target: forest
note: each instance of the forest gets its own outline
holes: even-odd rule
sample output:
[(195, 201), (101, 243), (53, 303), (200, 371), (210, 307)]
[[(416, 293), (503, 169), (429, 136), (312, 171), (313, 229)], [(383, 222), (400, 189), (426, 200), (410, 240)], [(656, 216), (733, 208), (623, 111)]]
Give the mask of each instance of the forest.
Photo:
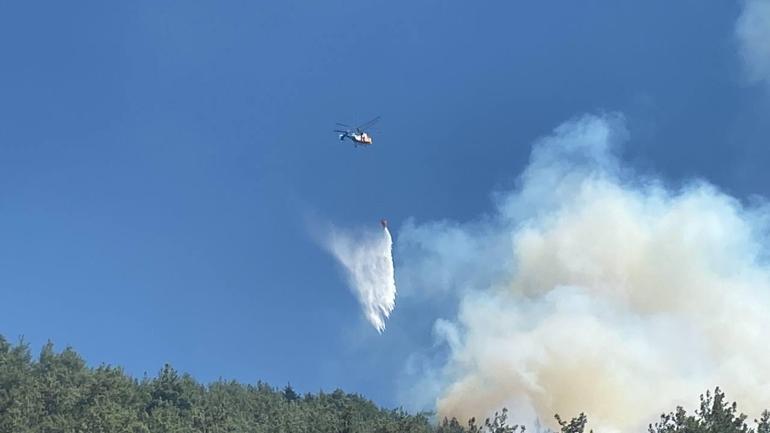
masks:
[[(505, 408), (484, 421), (447, 419), (436, 421), (431, 413), (411, 414), (403, 410), (381, 408), (365, 397), (340, 390), (300, 395), (289, 385), (277, 389), (265, 383), (245, 384), (222, 380), (203, 385), (189, 375), (179, 373), (170, 365), (164, 365), (154, 377), (133, 378), (118, 367), (107, 366), (91, 367), (70, 347), (56, 353), (52, 343), (46, 344), (35, 359), (24, 341), (13, 344), (0, 335), (0, 433), (222, 433), (227, 432), (374, 433), (524, 433), (528, 428), (508, 423), (511, 416)], [(649, 424), (648, 433), (770, 433), (770, 411), (763, 412), (760, 418), (751, 421), (739, 411), (736, 403), (728, 401), (720, 388), (701, 396), (700, 407), (691, 413), (680, 407)], [(567, 420), (555, 414), (555, 420), (562, 433), (585, 433), (588, 421), (587, 413)]]

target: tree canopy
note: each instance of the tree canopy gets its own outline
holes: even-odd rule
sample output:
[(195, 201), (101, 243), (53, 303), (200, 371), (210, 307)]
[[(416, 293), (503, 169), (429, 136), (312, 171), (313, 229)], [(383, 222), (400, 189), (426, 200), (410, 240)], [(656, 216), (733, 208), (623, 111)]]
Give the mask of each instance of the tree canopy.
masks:
[[(364, 397), (339, 390), (301, 395), (288, 383), (282, 390), (260, 382), (253, 385), (221, 380), (205, 385), (167, 365), (163, 366), (155, 377), (132, 378), (120, 368), (109, 366), (89, 367), (77, 353), (69, 348), (57, 353), (51, 343), (45, 344), (36, 360), (25, 342), (11, 344), (0, 335), (0, 433), (223, 433), (227, 432), (282, 433), (525, 433), (526, 427), (508, 424), (509, 412), (504, 409), (484, 421), (448, 419), (433, 424), (430, 413), (411, 414), (399, 409), (383, 409)], [(681, 406), (649, 426), (649, 433), (770, 433), (770, 412), (765, 411), (751, 428), (745, 415), (738, 412), (737, 404), (728, 402), (723, 392), (718, 388), (701, 396), (700, 408), (690, 415)], [(568, 422), (555, 415), (561, 433), (584, 433), (589, 418), (582, 413)]]

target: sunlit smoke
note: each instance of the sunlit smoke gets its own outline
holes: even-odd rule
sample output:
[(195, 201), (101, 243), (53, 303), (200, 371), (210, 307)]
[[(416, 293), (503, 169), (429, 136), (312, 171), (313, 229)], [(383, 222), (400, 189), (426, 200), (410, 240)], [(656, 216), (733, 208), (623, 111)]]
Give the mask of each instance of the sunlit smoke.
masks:
[(435, 337), (444, 343), (448, 354), (439, 364), (427, 367), (415, 392), (433, 396), (439, 416), (484, 417), (505, 406), (515, 409), (512, 415), (534, 413), (547, 424), (556, 412), (567, 418), (586, 411), (596, 432), (636, 431), (677, 405), (693, 406), (701, 392), (719, 385), (751, 415), (756, 415), (770, 403), (770, 364), (767, 360), (766, 334), (770, 331), (770, 267), (766, 262), (769, 212), (762, 203), (745, 204), (701, 180), (673, 189), (654, 177), (636, 174), (617, 159), (617, 148), (629, 137), (620, 114), (580, 117), (557, 128), (552, 135), (535, 142), (530, 161), (513, 192), (495, 194), (495, 212), (468, 223), (410, 223), (399, 234), (399, 284), (403, 294), (458, 299), (457, 317), (436, 321)]
[(350, 287), (358, 299), (368, 321), (381, 333), (385, 330), (385, 322), (395, 307), (396, 290), (392, 252), (392, 237), (387, 227), (383, 227), (383, 231), (371, 232), (356, 232), (341, 230), (333, 230), (326, 243), (328, 249), (345, 269)]

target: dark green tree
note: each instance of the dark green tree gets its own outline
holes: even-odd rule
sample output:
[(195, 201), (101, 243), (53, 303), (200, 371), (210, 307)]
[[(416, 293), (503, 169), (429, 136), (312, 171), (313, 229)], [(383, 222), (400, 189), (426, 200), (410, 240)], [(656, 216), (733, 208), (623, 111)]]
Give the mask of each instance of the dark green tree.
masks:
[(501, 413), (495, 412), (494, 417), (490, 420), (489, 418), (485, 420), (485, 425), (489, 433), (514, 433), (520, 430), (522, 433), (525, 431), (525, 427), (519, 425), (509, 426), (507, 422), (508, 414), (507, 408), (503, 408)]
[(658, 422), (649, 426), (648, 433), (748, 433), (753, 431), (745, 422), (747, 416), (738, 412), (737, 403), (726, 401), (724, 393), (717, 387), (713, 394), (707, 391), (705, 395), (700, 395), (700, 408), (696, 410), (694, 415), (688, 415), (682, 407), (678, 407), (675, 412), (663, 414)]
[(284, 388), (283, 391), (283, 395), (285, 399), (289, 402), (293, 402), (298, 400), (301, 398), (300, 397), (294, 390), (291, 386), (291, 384), (287, 384)]
[(576, 417), (572, 418), (569, 422), (563, 421), (557, 413), (555, 416), (555, 418), (560, 427), (560, 431), (563, 433), (583, 433), (587, 423), (587, 417), (583, 412)]
[(766, 410), (762, 412), (762, 413), (759, 419), (754, 421), (757, 425), (757, 430), (756, 428), (757, 433), (770, 433), (770, 411)]

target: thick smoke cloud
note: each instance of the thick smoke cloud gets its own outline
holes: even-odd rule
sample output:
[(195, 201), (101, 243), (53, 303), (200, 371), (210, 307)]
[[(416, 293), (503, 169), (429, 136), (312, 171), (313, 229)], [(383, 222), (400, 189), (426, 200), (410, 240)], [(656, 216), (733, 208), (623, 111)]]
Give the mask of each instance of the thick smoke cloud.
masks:
[(751, 82), (764, 82), (770, 85), (770, 0), (744, 0), (742, 12), (736, 24), (736, 35), (740, 47), (740, 51), (748, 77)]
[(747, 205), (700, 180), (679, 188), (668, 188), (662, 181), (636, 174), (616, 159), (617, 149), (628, 137), (621, 115), (587, 116), (565, 123), (533, 146), (530, 162), (513, 191), (495, 195), (495, 212), (470, 223), (410, 223), (399, 234), (399, 286), (411, 295), (458, 299), (457, 316), (436, 321), (435, 334), (448, 353), (441, 363), (426, 370), (416, 392), (433, 396), (439, 416), (484, 417), (506, 405), (522, 417), (533, 414), (548, 424), (555, 412), (568, 417), (585, 410), (597, 432), (643, 430), (647, 423), (679, 404), (692, 408), (701, 392), (718, 385), (754, 416), (770, 402), (770, 364), (767, 360), (766, 336), (770, 329), (770, 268), (766, 261), (768, 212), (762, 204)]
[(385, 322), (395, 307), (396, 290), (392, 252), (392, 237), (386, 226), (380, 233), (366, 232), (354, 233), (349, 231), (333, 230), (328, 238), (326, 245), (328, 249), (345, 269), (350, 287), (358, 299), (368, 321), (381, 333), (385, 330)]

